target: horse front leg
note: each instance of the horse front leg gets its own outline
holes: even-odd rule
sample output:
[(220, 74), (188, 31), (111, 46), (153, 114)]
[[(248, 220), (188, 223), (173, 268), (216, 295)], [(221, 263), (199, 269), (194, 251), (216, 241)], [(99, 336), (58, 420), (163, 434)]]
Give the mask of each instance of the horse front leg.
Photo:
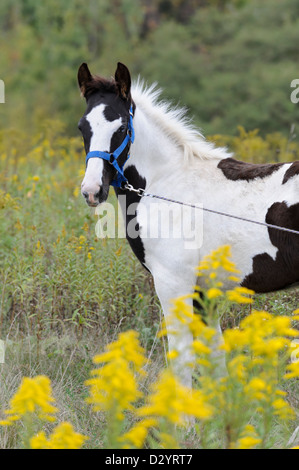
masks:
[[(153, 273), (154, 280), (156, 291), (162, 307), (164, 317), (167, 325), (171, 316), (171, 326), (167, 332), (168, 344), (168, 349), (171, 365), (175, 374), (183, 385), (192, 388), (192, 377), (194, 358), (191, 349), (193, 340), (193, 336), (188, 327), (177, 320), (172, 316), (173, 300), (180, 296), (192, 293), (195, 280), (194, 276), (189, 280), (179, 278), (168, 272), (160, 273)], [(186, 303), (192, 305), (192, 299), (186, 299)]]
[[(175, 374), (183, 385), (192, 388), (192, 377), (195, 359), (194, 355), (192, 351), (193, 336), (188, 326), (176, 319), (172, 312), (174, 300), (179, 297), (194, 293), (195, 278), (191, 272), (187, 276), (185, 270), (183, 279), (173, 275), (169, 272), (164, 272), (160, 271), (153, 275), (154, 279), (156, 291), (160, 301), (165, 319), (167, 324), (170, 323), (169, 331), (167, 331), (168, 345), (168, 350), (171, 358), (171, 365)], [(221, 347), (223, 340), (222, 332), (219, 319), (209, 326), (215, 328), (215, 333), (212, 346), (211, 360), (214, 366), (213, 371), (214, 378), (218, 379), (227, 375), (225, 352)], [(193, 299), (187, 297), (184, 302), (193, 308)]]

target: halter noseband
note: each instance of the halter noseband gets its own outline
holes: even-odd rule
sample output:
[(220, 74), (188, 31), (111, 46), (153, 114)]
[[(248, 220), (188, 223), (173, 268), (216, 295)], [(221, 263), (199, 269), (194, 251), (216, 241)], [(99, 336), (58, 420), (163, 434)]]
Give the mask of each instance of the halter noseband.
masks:
[(127, 182), (127, 179), (124, 175), (124, 165), (129, 158), (129, 149), (126, 160), (122, 166), (119, 166), (117, 160), (128, 144), (130, 149), (130, 145), (134, 142), (135, 135), (133, 125), (133, 106), (131, 105), (129, 112), (129, 120), (128, 125), (127, 134), (121, 145), (117, 148), (114, 152), (110, 153), (102, 151), (93, 151), (89, 152), (86, 156), (86, 166), (89, 159), (92, 158), (101, 158), (108, 161), (116, 170), (117, 172), (116, 176), (113, 179), (110, 184), (116, 187), (122, 187), (123, 183)]

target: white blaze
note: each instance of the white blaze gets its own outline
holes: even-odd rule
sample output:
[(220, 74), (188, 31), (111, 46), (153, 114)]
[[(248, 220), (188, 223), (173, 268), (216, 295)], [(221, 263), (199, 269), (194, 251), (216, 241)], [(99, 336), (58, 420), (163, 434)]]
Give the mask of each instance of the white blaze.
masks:
[[(90, 125), (92, 136), (91, 138), (89, 151), (102, 151), (109, 152), (111, 143), (111, 139), (113, 135), (121, 125), (122, 123), (121, 117), (113, 121), (109, 121), (104, 117), (105, 104), (100, 104), (92, 109), (86, 118)], [(84, 178), (81, 186), (82, 192), (96, 194), (99, 190), (102, 183), (102, 175), (104, 166), (102, 158), (89, 158)]]

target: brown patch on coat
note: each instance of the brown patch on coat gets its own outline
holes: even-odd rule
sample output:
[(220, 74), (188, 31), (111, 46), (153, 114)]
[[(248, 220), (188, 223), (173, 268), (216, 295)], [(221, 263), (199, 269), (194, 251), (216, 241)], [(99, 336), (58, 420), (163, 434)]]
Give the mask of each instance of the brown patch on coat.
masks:
[[(264, 253), (254, 256), (252, 273), (246, 276), (241, 284), (243, 286), (252, 289), (258, 293), (263, 293), (277, 290), (285, 288), (299, 282), (299, 235), (293, 234), (270, 228), (268, 228), (269, 236), (272, 244), (278, 248), (275, 260), (268, 254)], [(299, 203), (292, 205), (289, 208), (285, 202), (276, 202), (268, 210), (265, 221), (267, 223), (284, 227), (299, 231)]]
[(296, 161), (289, 167), (284, 176), (282, 184), (288, 183), (286, 182), (293, 177), (299, 174), (299, 161)]
[(235, 181), (244, 180), (248, 181), (252, 180), (256, 178), (264, 178), (271, 175), (271, 174), (279, 169), (279, 168), (286, 163), (264, 164), (255, 164), (239, 161), (232, 158), (227, 158), (220, 161), (217, 167), (222, 170), (223, 174), (227, 179)]

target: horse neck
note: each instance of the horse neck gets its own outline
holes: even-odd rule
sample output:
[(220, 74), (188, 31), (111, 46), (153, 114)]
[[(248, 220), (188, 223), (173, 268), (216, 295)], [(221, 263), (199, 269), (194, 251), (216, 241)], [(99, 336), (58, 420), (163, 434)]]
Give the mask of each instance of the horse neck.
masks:
[(137, 107), (134, 118), (135, 140), (131, 148), (131, 156), (127, 163), (128, 167), (134, 165), (137, 171), (146, 181), (147, 185), (150, 185), (152, 181), (163, 178), (163, 174), (167, 175), (171, 171), (179, 170), (183, 159), (181, 155), (182, 151), (160, 127), (142, 110)]

